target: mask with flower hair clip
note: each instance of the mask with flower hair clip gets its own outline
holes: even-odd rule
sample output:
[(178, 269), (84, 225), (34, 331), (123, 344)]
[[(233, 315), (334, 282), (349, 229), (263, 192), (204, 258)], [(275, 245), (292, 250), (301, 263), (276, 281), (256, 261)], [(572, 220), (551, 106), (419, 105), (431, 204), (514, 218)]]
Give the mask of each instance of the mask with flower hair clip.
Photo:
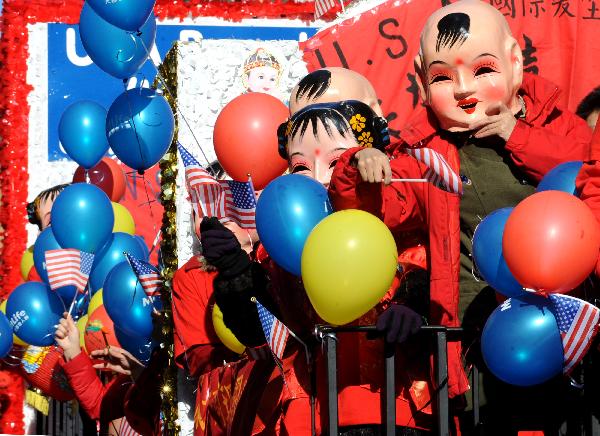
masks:
[(333, 103), (320, 103), (309, 105), (298, 111), (278, 128), (278, 141), (279, 153), (284, 159), (288, 159), (287, 145), (289, 140), (299, 133), (303, 135), (311, 123), (315, 132), (318, 120), (329, 134), (334, 127), (344, 137), (351, 131), (358, 146), (384, 149), (389, 143), (388, 123), (383, 117), (377, 116), (373, 110), (365, 103), (355, 100), (347, 100)]

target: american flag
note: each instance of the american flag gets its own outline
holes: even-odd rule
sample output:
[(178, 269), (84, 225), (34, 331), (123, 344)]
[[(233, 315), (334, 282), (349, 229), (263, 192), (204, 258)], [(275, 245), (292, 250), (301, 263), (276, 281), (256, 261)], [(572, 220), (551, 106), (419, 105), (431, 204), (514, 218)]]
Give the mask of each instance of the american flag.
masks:
[(584, 356), (594, 337), (598, 330), (600, 319), (600, 309), (591, 304), (577, 298), (566, 295), (556, 294), (550, 294), (549, 297), (555, 309), (555, 315), (562, 340), (564, 355), (564, 361), (563, 372), (567, 375), (573, 368)]
[[(203, 168), (195, 158), (191, 155), (187, 149), (180, 144), (177, 145), (184, 164), (186, 184), (194, 206), (198, 215), (209, 216), (215, 216), (219, 218), (225, 218), (224, 202), (220, 199), (223, 197), (221, 186), (215, 178)], [(198, 205), (202, 208), (202, 213), (197, 209)]]
[(407, 153), (425, 165), (427, 169), (424, 174), (424, 178), (430, 182), (435, 186), (448, 192), (462, 195), (463, 191), (462, 181), (456, 172), (450, 166), (440, 153), (430, 148), (423, 147), (421, 148), (405, 148)]
[(200, 165), (196, 159), (179, 143), (179, 148), (185, 168), (187, 186), (196, 212), (199, 216), (216, 217), (223, 221), (235, 221), (241, 228), (252, 229), (256, 228), (255, 218), (256, 200), (252, 181), (244, 182), (229, 180), (217, 180), (204, 169)]
[(128, 253), (125, 253), (126, 258), (139, 281), (147, 296), (156, 296), (160, 294), (160, 289), (162, 285), (162, 279), (157, 269), (150, 264), (142, 260), (137, 259)]
[(260, 322), (269, 346), (277, 359), (282, 360), (283, 355), (288, 338), (290, 333), (288, 328), (279, 320), (257, 301), (256, 301)]
[(46, 267), (49, 283), (52, 290), (71, 285), (75, 286), (80, 293), (85, 291), (95, 255), (75, 249), (56, 249), (54, 250), (49, 250), (45, 252)]
[(315, 0), (315, 19), (317, 19), (323, 15), (335, 6), (335, 1), (333, 0)]
[(252, 229), (256, 228), (255, 214), (256, 208), (256, 199), (253, 186), (251, 181), (245, 182), (241, 182), (230, 180), (219, 181), (223, 189), (224, 195), (226, 218), (235, 221), (241, 228)]
[(119, 436), (142, 436), (134, 430), (128, 422), (126, 417), (122, 417), (121, 420), (119, 428), (118, 433)]

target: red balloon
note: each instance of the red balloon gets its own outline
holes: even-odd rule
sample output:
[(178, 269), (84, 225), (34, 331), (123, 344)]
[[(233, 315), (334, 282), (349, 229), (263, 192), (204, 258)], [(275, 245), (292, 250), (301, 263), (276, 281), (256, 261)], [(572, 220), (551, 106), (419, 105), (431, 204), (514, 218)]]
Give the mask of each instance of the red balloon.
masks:
[[(114, 160), (108, 157), (104, 157), (97, 165), (88, 170), (88, 174), (90, 183), (98, 187), (107, 194), (112, 201), (119, 202), (125, 193), (125, 175), (120, 165)], [(85, 183), (85, 177), (84, 168), (79, 166), (75, 172), (73, 179), (73, 183)]]
[(543, 191), (530, 196), (517, 205), (506, 222), (503, 237), (503, 255), (510, 270), (519, 283), (526, 288), (542, 292), (555, 292), (562, 293), (570, 291), (583, 282), (594, 269), (600, 253), (600, 230), (597, 220), (587, 205), (573, 195), (559, 191)]
[(289, 112), (286, 106), (278, 99), (270, 95), (262, 93), (247, 93), (237, 97), (224, 107), (217, 118), (214, 128), (213, 137), (214, 148), (218, 159), (224, 169), (234, 180), (247, 181), (247, 175), (250, 174), (256, 191), (262, 189), (273, 179), (283, 174), (287, 166), (287, 162), (279, 156), (278, 150), (277, 127), (287, 119)]

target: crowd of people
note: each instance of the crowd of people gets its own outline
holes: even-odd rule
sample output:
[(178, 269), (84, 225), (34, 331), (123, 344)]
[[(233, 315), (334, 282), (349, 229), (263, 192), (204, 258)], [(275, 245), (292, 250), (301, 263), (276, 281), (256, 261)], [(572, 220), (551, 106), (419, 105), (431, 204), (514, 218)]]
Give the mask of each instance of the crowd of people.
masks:
[[(581, 102), (576, 115), (557, 104), (558, 87), (541, 77), (523, 72), (522, 52), (503, 15), (486, 2), (467, 0), (443, 7), (429, 17), (421, 34), (420, 51), (414, 63), (423, 106), (407, 121), (398, 138), (390, 138), (376, 92), (366, 77), (344, 68), (323, 68), (304, 76), (289, 96), (290, 118), (278, 128), (279, 154), (288, 161), (289, 172), (311, 177), (326, 187), (335, 210), (360, 209), (379, 217), (392, 232), (398, 249), (398, 272), (386, 296), (355, 323), (376, 326), (381, 335), (372, 338), (360, 333), (338, 337), (338, 416), (341, 435), (381, 435), (384, 341), (396, 347), (396, 435), (425, 435), (435, 430), (432, 403), (435, 396), (430, 367), (431, 349), (417, 334), (423, 324), (465, 327), (463, 340), (448, 342), (448, 380), (453, 434), (471, 434), (468, 368), (475, 364), (481, 371), (483, 391), (481, 425), (482, 434), (511, 435), (520, 430), (556, 430), (573, 413), (578, 392), (562, 375), (538, 387), (518, 388), (504, 383), (487, 371), (477, 345), (485, 321), (501, 300), (493, 289), (473, 274), (472, 237), (481, 218), (500, 208), (515, 205), (532, 193), (542, 177), (560, 163), (571, 161), (584, 161), (576, 183), (581, 197), (600, 221), (600, 141), (591, 135), (600, 111), (600, 92), (597, 88)], [(328, 429), (326, 375), (323, 351), (312, 332), (320, 320), (308, 300), (301, 279), (283, 270), (270, 258), (254, 231), (197, 214), (203, 208), (194, 208), (193, 224), (201, 249), (176, 272), (173, 281), (174, 360), (196, 384), (195, 434), (267, 435), (272, 434), (307, 435), (324, 433)], [(79, 330), (66, 312), (55, 333), (56, 342), (63, 351), (64, 370), (83, 410), (109, 434), (161, 434), (160, 393), (162, 369), (166, 363), (165, 349), (157, 348), (146, 366), (122, 348), (111, 347), (88, 354), (81, 352)], [(290, 339), (279, 363), (270, 353), (256, 308), (257, 299), (301, 340)], [(414, 155), (418, 149), (433, 150), (448, 163), (448, 177), (462, 186), (463, 194), (428, 183), (402, 183), (396, 179), (423, 179), (429, 167)], [(63, 186), (44, 192), (28, 208), (30, 222), (42, 229), (48, 225), (51, 203)], [(215, 303), (222, 312), (224, 323), (246, 349), (241, 355), (227, 348), (218, 338), (211, 320)], [(262, 68), (279, 69), (273, 58), (259, 51), (253, 56)], [(117, 374), (104, 385), (95, 370)], [(245, 69), (249, 84), (254, 79)]]

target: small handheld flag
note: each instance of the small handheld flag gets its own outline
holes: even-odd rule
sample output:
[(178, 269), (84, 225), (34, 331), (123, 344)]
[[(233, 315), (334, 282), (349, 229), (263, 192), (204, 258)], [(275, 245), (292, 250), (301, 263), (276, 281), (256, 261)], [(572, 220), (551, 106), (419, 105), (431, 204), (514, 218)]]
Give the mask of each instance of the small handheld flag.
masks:
[(125, 253), (126, 258), (139, 281), (147, 296), (156, 296), (160, 294), (160, 289), (162, 285), (162, 279), (157, 269), (149, 263), (131, 256), (129, 253)]
[(256, 303), (260, 321), (268, 344), (276, 358), (281, 361), (290, 332), (286, 326), (272, 314), (259, 302), (255, 301)]
[(549, 297), (555, 309), (555, 315), (562, 340), (564, 353), (564, 358), (563, 373), (568, 374), (574, 367), (584, 357), (598, 330), (600, 319), (600, 309), (589, 303), (571, 296), (559, 294), (550, 294)]
[(75, 286), (79, 292), (83, 293), (87, 285), (94, 259), (94, 255), (75, 249), (57, 249), (53, 250), (49, 250), (45, 252), (46, 266), (50, 288), (53, 290), (66, 286)]

